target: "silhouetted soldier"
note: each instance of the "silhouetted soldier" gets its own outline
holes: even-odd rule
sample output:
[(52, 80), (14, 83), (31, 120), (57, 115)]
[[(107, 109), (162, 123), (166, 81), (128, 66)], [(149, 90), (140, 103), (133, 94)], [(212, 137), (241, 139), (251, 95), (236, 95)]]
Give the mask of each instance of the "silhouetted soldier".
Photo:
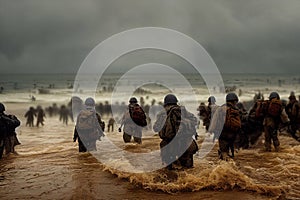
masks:
[(59, 118), (60, 122), (62, 120), (64, 124), (68, 125), (68, 118), (70, 114), (68, 108), (64, 105), (62, 105), (59, 112), (60, 116)]
[(114, 130), (114, 126), (115, 122), (114, 118), (110, 118), (108, 122), (108, 132), (110, 132), (110, 127), (111, 129), (112, 133)]
[(18, 144), (20, 144), (16, 137), (17, 136), (13, 134), (15, 128), (20, 125), (20, 121), (14, 116), (12, 115), (8, 115), (4, 113), (5, 109), (5, 107), (1, 102), (0, 105), (0, 158), (1, 160), (3, 153), (5, 147), (6, 151), (7, 154), (11, 152), (14, 153), (14, 146)]
[(27, 118), (26, 125), (26, 126), (28, 125), (29, 127), (33, 127), (34, 125), (34, 117), (36, 117), (36, 115), (35, 111), (33, 107), (30, 107), (29, 109), (24, 116), (25, 117)]
[(45, 113), (41, 106), (38, 106), (37, 109), (37, 121), (36, 125), (38, 128), (40, 123), (43, 127), (44, 125), (44, 123)]

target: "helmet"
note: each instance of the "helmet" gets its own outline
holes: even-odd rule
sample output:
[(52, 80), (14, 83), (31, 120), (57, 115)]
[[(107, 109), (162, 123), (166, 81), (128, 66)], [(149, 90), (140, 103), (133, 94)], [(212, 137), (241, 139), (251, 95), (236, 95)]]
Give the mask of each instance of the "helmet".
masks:
[(290, 93), (289, 100), (296, 100), (296, 97), (294, 92), (293, 91)]
[(278, 93), (276, 92), (271, 92), (269, 96), (269, 100), (274, 99), (275, 98), (280, 99), (280, 97)]
[(1, 113), (5, 111), (5, 107), (4, 104), (0, 103), (0, 111)]
[(178, 101), (176, 96), (172, 94), (169, 94), (165, 96), (164, 101), (164, 105), (171, 104), (176, 104)]
[(238, 96), (234, 93), (228, 93), (226, 96), (226, 101), (239, 101)]
[(137, 99), (135, 97), (131, 97), (133, 98), (130, 98), (129, 103), (137, 103)]
[(90, 97), (85, 100), (85, 105), (88, 106), (95, 106), (95, 100), (92, 98)]
[(215, 103), (216, 101), (215, 97), (214, 96), (210, 96), (208, 99), (208, 102), (211, 103)]

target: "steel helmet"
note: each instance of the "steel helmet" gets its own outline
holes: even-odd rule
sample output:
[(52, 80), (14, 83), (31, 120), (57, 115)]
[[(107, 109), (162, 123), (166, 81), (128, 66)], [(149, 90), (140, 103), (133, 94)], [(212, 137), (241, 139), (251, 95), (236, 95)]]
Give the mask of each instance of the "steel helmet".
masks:
[(131, 97), (133, 98), (130, 98), (129, 103), (137, 103), (138, 102), (136, 98), (135, 97)]
[(226, 96), (226, 101), (239, 101), (238, 96), (234, 93), (228, 93)]
[(271, 92), (269, 96), (269, 100), (274, 99), (275, 98), (280, 99), (280, 97), (278, 93), (276, 92)]
[(165, 96), (164, 101), (164, 105), (173, 104), (177, 104), (178, 101), (176, 96), (172, 94), (169, 94)]
[(5, 111), (5, 107), (4, 104), (0, 103), (0, 113), (4, 112)]
[(92, 98), (90, 97), (85, 100), (85, 105), (88, 106), (95, 106), (95, 100)]
[(215, 97), (214, 96), (210, 96), (208, 99), (208, 102), (211, 103), (215, 103), (216, 101)]

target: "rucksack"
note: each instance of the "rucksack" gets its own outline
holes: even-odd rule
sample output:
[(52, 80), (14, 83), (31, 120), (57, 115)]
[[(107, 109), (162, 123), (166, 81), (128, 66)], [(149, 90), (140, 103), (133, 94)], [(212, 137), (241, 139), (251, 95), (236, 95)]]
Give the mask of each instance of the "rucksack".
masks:
[(269, 115), (273, 117), (277, 117), (281, 114), (283, 106), (282, 107), (282, 103), (279, 99), (273, 98), (275, 99), (271, 99), (269, 102), (269, 104), (267, 112)]
[(260, 100), (256, 102), (255, 117), (257, 119), (263, 119), (267, 112), (268, 106), (268, 101)]
[(146, 116), (144, 111), (143, 110), (138, 104), (133, 104), (135, 105), (130, 105), (129, 107), (129, 111), (131, 119), (139, 126), (145, 127), (146, 126), (147, 126)]
[(89, 130), (97, 128), (98, 122), (95, 111), (93, 112), (86, 110), (82, 110), (84, 111), (81, 111), (77, 118), (77, 122), (76, 127), (77, 128), (80, 130)]
[(225, 129), (236, 132), (237, 131), (241, 129), (241, 123), (240, 114), (238, 109), (235, 109), (229, 106), (224, 106), (226, 109), (226, 114), (224, 126)]

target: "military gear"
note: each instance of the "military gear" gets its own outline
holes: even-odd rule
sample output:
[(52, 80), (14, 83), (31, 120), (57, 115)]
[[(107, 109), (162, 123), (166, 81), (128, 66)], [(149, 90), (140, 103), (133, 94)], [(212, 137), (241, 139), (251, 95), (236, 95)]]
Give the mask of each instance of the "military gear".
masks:
[(271, 92), (269, 96), (269, 100), (273, 99), (274, 98), (280, 99), (280, 97), (278, 93), (276, 92)]
[(92, 98), (90, 97), (85, 100), (85, 105), (88, 106), (93, 106), (91, 107), (95, 106), (95, 100)]
[(138, 102), (136, 98), (135, 97), (131, 97), (133, 98), (130, 98), (129, 103), (133, 104), (131, 103), (137, 103)]
[(231, 101), (239, 101), (238, 96), (234, 93), (228, 93), (226, 96), (226, 102)]
[(78, 137), (79, 147), (79, 151), (90, 151), (97, 150), (96, 147), (96, 140), (101, 140), (100, 138), (105, 136), (103, 132), (104, 128), (104, 126), (102, 130), (101, 123), (103, 127), (103, 124), (100, 115), (93, 110), (89, 110), (87, 109), (81, 111), (78, 116), (77, 119), (76, 127), (74, 133), (74, 137), (73, 139), (75, 142)]
[(121, 120), (121, 127), (120, 125), (119, 132), (124, 124), (123, 135), (123, 139), (125, 143), (126, 143), (130, 142), (132, 137), (135, 139), (133, 140), (139, 144), (143, 143), (142, 142), (141, 137), (142, 139), (142, 127), (136, 124), (131, 117), (130, 113), (130, 109), (134, 109), (131, 107), (134, 107), (135, 104), (129, 104), (127, 111), (124, 114)]
[(129, 111), (131, 119), (139, 126), (143, 127), (147, 126), (147, 123), (146, 118), (147, 118), (143, 109), (139, 105), (135, 103), (136, 104), (130, 105), (129, 106)]
[(208, 99), (208, 102), (211, 103), (215, 103), (216, 101), (215, 97), (214, 96), (210, 96)]
[(178, 100), (176, 96), (172, 94), (169, 94), (165, 96), (164, 101), (164, 105), (173, 104), (177, 104)]
[(234, 108), (230, 106), (222, 106), (223, 111), (226, 112), (226, 116), (224, 126), (225, 129), (236, 132), (237, 130), (238, 132), (241, 128), (241, 123), (240, 114), (239, 110)]
[(165, 105), (165, 110), (160, 112), (157, 117), (157, 120), (154, 125), (153, 128), (155, 132), (159, 132), (159, 135), (162, 140), (160, 144), (162, 161), (166, 164), (171, 168), (173, 162), (176, 162), (177, 157), (181, 166), (189, 168), (193, 166), (193, 156), (198, 150), (198, 144), (194, 141), (193, 136), (197, 136), (196, 128), (195, 127), (197, 124), (197, 119), (193, 114), (188, 112), (185, 108), (177, 105)]
[(255, 118), (259, 120), (263, 120), (263, 119), (267, 112), (269, 104), (268, 101), (260, 100), (259, 100), (255, 103), (254, 108), (255, 106)]
[[(219, 146), (219, 150), (220, 154), (219, 155), (220, 159), (227, 159), (227, 157), (233, 157), (234, 155), (234, 143), (237, 135), (240, 131), (241, 127), (241, 121), (238, 108), (232, 103), (229, 102), (224, 105), (218, 108), (215, 113), (212, 120), (209, 128), (209, 132), (215, 134), (217, 138), (218, 136)], [(229, 154), (229, 150), (231, 151), (231, 155)], [(235, 122), (230, 122), (231, 120)]]
[(281, 112), (283, 108), (281, 100), (280, 100), (276, 98), (272, 98), (269, 103), (268, 107), (267, 114), (271, 115), (272, 117), (276, 117), (280, 116)]

